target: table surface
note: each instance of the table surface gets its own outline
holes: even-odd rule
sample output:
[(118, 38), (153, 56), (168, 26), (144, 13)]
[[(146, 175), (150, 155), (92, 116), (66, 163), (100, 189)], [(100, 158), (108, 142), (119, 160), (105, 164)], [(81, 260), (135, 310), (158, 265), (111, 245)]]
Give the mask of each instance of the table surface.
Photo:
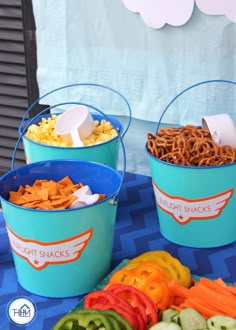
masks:
[[(152, 187), (151, 178), (147, 176), (129, 173), (125, 173), (124, 181), (120, 192), (116, 226), (113, 249), (112, 264), (112, 268), (116, 267), (124, 258), (131, 258), (143, 252), (150, 250), (166, 250), (190, 268), (192, 274), (213, 278), (222, 277), (225, 281), (232, 282), (236, 281), (236, 242), (227, 246), (216, 248), (208, 248), (202, 249), (185, 247), (178, 245), (172, 243), (163, 237), (160, 232)], [(82, 297), (77, 297), (62, 299), (41, 297), (30, 293), (26, 291), (17, 283), (17, 279), (8, 239), (2, 214), (0, 213), (0, 329), (6, 330), (19, 329), (23, 330), (40, 329), (45, 330), (49, 329), (65, 314), (78, 304)], [(11, 299), (21, 296), (32, 299), (35, 303), (37, 308), (37, 312), (35, 320), (29, 325), (20, 327), (10, 323), (7, 317), (7, 307)]]

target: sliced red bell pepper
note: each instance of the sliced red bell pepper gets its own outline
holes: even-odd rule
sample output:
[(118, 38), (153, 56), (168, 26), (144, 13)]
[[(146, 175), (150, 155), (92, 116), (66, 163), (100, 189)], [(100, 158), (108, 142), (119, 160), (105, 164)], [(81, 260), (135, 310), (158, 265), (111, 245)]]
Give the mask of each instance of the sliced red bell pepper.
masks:
[(114, 304), (118, 302), (119, 302), (119, 300), (116, 295), (111, 292), (106, 292), (108, 293), (104, 294), (103, 290), (95, 290), (97, 291), (93, 291), (87, 294), (84, 300), (84, 308), (92, 308), (93, 305), (97, 304), (101, 304), (105, 305), (109, 303)]
[(107, 290), (112, 292), (124, 299), (142, 316), (147, 327), (148, 328), (152, 325), (158, 322), (158, 315), (153, 302), (152, 301), (145, 293), (138, 289), (129, 285), (127, 285), (116, 283), (118, 284), (113, 284), (107, 288)]
[(140, 315), (136, 313), (132, 306), (124, 299), (111, 292), (106, 290), (99, 290), (88, 293), (84, 300), (84, 308), (91, 308), (99, 310), (113, 310), (117, 312), (129, 322), (133, 330), (145, 330), (145, 324), (143, 319)]
[(115, 304), (108, 303), (105, 305), (101, 304), (97, 304), (93, 305), (93, 308), (101, 311), (110, 310), (117, 312), (119, 314), (128, 321), (131, 326), (133, 330), (142, 330), (144, 329), (140, 327), (136, 318), (136, 316), (134, 312), (132, 313), (123, 306)]

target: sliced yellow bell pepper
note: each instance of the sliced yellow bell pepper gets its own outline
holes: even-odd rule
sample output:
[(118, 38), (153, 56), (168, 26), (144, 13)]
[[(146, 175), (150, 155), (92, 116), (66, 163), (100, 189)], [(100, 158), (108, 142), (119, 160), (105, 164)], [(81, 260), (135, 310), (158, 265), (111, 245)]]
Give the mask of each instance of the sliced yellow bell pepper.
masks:
[(157, 263), (158, 265), (164, 269), (169, 278), (175, 280), (180, 284), (188, 288), (191, 284), (191, 276), (190, 269), (184, 265), (176, 258), (172, 256), (169, 252), (162, 250), (153, 250), (155, 251), (151, 251), (145, 252), (134, 258), (129, 261), (129, 263), (123, 268), (128, 270), (134, 268), (142, 262), (146, 262), (149, 261)]

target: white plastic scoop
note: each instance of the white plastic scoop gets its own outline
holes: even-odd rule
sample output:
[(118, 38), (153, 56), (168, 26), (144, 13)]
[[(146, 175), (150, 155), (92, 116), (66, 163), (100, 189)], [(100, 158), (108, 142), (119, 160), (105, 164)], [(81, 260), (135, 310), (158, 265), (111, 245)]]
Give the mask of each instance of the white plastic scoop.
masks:
[(69, 207), (69, 208), (73, 208), (80, 207), (86, 205), (90, 205), (96, 203), (99, 199), (99, 194), (92, 194), (92, 193), (88, 185), (87, 185), (77, 190), (73, 193), (77, 198)]
[(60, 114), (55, 126), (55, 132), (63, 137), (67, 141), (71, 142), (74, 147), (79, 147), (84, 145), (82, 139), (86, 138), (91, 134), (94, 129), (94, 121), (87, 107), (82, 105), (77, 106), (67, 110), (61, 114)]
[(219, 115), (206, 116), (202, 118), (202, 128), (209, 130), (209, 131), (214, 142), (219, 146), (226, 145), (233, 146), (231, 147), (236, 148), (236, 130), (233, 122), (231, 118), (228, 114), (217, 114)]
[(99, 199), (99, 194), (93, 194), (91, 195), (85, 194), (83, 195), (82, 195), (78, 198), (79, 202), (84, 203), (86, 204), (84, 205), (90, 205), (96, 203)]

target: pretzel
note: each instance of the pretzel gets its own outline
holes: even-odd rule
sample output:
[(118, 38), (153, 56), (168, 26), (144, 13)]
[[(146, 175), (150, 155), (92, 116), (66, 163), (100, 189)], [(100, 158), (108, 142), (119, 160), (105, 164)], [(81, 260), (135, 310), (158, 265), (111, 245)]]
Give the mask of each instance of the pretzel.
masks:
[(179, 134), (179, 129), (174, 127), (171, 127), (167, 128), (160, 128), (158, 132), (158, 136), (168, 135), (171, 136), (175, 136)]
[(217, 146), (213, 141), (213, 140), (209, 138), (204, 138), (206, 139), (202, 139), (196, 140), (196, 142), (194, 145), (193, 150), (197, 151), (198, 152), (203, 155), (209, 156), (213, 156), (217, 155), (218, 151), (218, 147)]
[(203, 159), (199, 161), (199, 166), (210, 166), (223, 165), (225, 163), (224, 159), (219, 156), (220, 155), (216, 155), (208, 158), (203, 158)]
[(184, 155), (180, 152), (170, 152), (166, 154), (161, 157), (160, 160), (164, 160), (168, 162), (169, 163), (177, 164), (181, 165), (185, 165), (185, 159)]
[(215, 142), (212, 139), (209, 131), (193, 125), (187, 125), (180, 128), (171, 127), (165, 128), (161, 128), (156, 135), (149, 133), (147, 135), (147, 151), (155, 157), (163, 161), (174, 164), (189, 166), (215, 166), (236, 162), (236, 149), (228, 145), (222, 146), (217, 146)]
[(234, 162), (236, 158), (236, 151), (233, 147), (226, 145), (219, 148), (219, 155), (224, 158), (228, 160), (230, 161), (228, 162)]

